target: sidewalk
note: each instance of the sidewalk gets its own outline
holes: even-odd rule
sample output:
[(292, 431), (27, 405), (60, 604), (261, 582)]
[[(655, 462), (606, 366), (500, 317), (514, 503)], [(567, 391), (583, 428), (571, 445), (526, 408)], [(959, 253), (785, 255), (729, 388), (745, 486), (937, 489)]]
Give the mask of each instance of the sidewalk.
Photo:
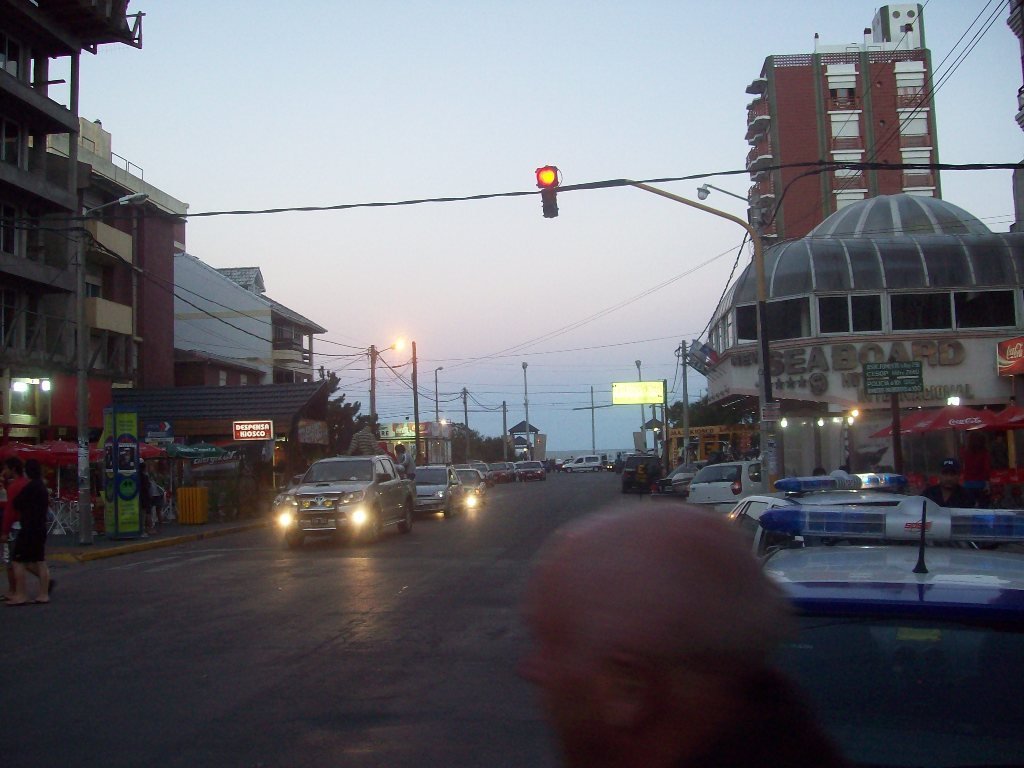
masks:
[(133, 553), (147, 550), (174, 546), (189, 542), (218, 537), (269, 526), (269, 518), (250, 518), (242, 520), (194, 525), (181, 525), (177, 521), (163, 522), (161, 531), (144, 538), (111, 539), (102, 534), (94, 534), (92, 544), (86, 545), (79, 544), (77, 534), (51, 535), (47, 537), (46, 554), (47, 560), (74, 563), (83, 562)]

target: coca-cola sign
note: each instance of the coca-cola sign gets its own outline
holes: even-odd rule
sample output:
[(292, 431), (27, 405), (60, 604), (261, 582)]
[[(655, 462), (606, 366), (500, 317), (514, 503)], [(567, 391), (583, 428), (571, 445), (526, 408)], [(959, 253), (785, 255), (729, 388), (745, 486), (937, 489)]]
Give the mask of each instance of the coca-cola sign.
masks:
[(1019, 337), (997, 343), (997, 365), (998, 375), (1003, 376), (1024, 375), (1024, 337)]

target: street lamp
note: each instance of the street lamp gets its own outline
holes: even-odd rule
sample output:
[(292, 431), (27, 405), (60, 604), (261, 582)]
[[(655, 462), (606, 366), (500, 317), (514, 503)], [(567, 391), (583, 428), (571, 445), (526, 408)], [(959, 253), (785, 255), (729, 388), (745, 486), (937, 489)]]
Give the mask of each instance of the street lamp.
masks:
[(527, 454), (527, 459), (532, 459), (532, 452), (530, 438), (530, 426), (528, 402), (527, 373), (528, 364), (524, 361), (522, 364), (524, 383), (524, 399), (525, 419)]
[(435, 387), (435, 422), (439, 422), (439, 406), (438, 383), (438, 372), (444, 369), (443, 366), (441, 366), (434, 369)]
[(372, 420), (376, 418), (376, 367), (377, 359), (383, 351), (392, 350), (400, 351), (404, 345), (404, 341), (399, 339), (383, 350), (379, 350), (375, 345), (371, 345), (368, 349), (370, 366), (369, 415)]
[[(646, 437), (645, 414), (643, 403), (640, 404), (641, 412), (641, 434), (643, 441), (643, 450), (646, 451)], [(635, 360), (635, 364), (638, 372), (638, 381), (642, 381), (641, 364), (641, 360)]]
[[(766, 407), (772, 400), (769, 345), (767, 329), (766, 302), (766, 282), (762, 240), (756, 229), (748, 222), (725, 212), (635, 181), (632, 186), (731, 221), (743, 227), (749, 235), (754, 247), (754, 262), (757, 284), (757, 329), (761, 367), (761, 378), (758, 395), (759, 401), (760, 449), (769, 471), (762, 472), (762, 478), (768, 481), (770, 487), (777, 469), (772, 430), (767, 420)], [(698, 197), (707, 197), (698, 190)], [(712, 185), (705, 185), (710, 189)]]
[(745, 203), (749, 203), (748, 198), (710, 184), (705, 183), (697, 189), (698, 197), (701, 200), (705, 200), (709, 196), (712, 189), (723, 193), (744, 201)]
[[(76, 369), (77, 427), (78, 453), (77, 457), (79, 522), (79, 545), (93, 544), (93, 530), (90, 477), (88, 430), (88, 378), (90, 333), (86, 323), (86, 261), (87, 251), (86, 242), (89, 234), (84, 225), (79, 233), (76, 274)], [(127, 195), (84, 211), (80, 216), (83, 220), (106, 208), (116, 205), (131, 205), (143, 203), (149, 196), (145, 192)]]

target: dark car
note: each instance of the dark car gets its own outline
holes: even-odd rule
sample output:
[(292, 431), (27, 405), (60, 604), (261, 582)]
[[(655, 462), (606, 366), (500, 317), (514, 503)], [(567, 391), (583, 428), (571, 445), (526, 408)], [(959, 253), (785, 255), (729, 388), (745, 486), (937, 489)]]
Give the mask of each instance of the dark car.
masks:
[(465, 489), (464, 502), (465, 509), (473, 509), (483, 504), (486, 497), (486, 492), (489, 485), (483, 473), (475, 468), (456, 468), (456, 472)]
[(522, 461), (516, 463), (516, 478), (520, 481), (538, 480), (542, 481), (546, 480), (546, 473), (543, 463), (539, 461)]
[(515, 482), (516, 478), (514, 465), (510, 462), (496, 462), (488, 465), (488, 470), (486, 475), (490, 484)]
[(621, 474), (621, 489), (623, 493), (635, 492), (642, 493), (650, 493), (656, 486), (662, 474), (662, 469), (660, 459), (653, 455), (638, 454), (626, 457)]

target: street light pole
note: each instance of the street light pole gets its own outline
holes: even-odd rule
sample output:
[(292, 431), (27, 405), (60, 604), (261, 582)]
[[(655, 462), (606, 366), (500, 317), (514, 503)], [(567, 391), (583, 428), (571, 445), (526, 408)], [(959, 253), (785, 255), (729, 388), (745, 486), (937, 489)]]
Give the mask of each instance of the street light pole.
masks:
[[(645, 423), (646, 419), (645, 414), (645, 410), (643, 404), (640, 404), (641, 412), (641, 422), (640, 429), (643, 442), (643, 450), (646, 451), (646, 434)], [(635, 363), (638, 373), (638, 381), (642, 381), (641, 360), (636, 360)]]
[(528, 364), (524, 361), (522, 364), (524, 383), (524, 398), (525, 420), (527, 451), (527, 458), (532, 460), (532, 453), (530, 439), (530, 426), (528, 402), (527, 371)]
[(412, 380), (414, 407), (414, 456), (417, 464), (421, 463), (422, 459), (420, 455), (420, 430), (419, 426), (420, 422), (418, 396), (418, 368), (416, 342), (412, 340), (411, 344), (412, 352)]
[[(87, 240), (90, 236), (83, 221), (99, 211), (114, 205), (129, 205), (143, 203), (149, 196), (145, 193), (134, 193), (84, 211), (81, 216), (83, 220), (77, 245), (76, 286), (76, 341), (77, 455), (79, 526), (78, 544), (88, 545), (93, 543), (93, 530), (88, 430), (88, 376), (90, 344), (90, 331), (86, 321), (86, 274)], [(133, 327), (133, 334), (138, 330)]]
[(435, 385), (435, 422), (439, 422), (439, 406), (438, 383), (438, 372), (444, 369), (442, 365), (441, 367), (437, 367), (434, 371)]
[(370, 365), (370, 379), (369, 402), (369, 415), (371, 420), (373, 420), (376, 412), (375, 401), (375, 379), (376, 361), (378, 353), (375, 345), (370, 345), (368, 352)]
[(766, 421), (766, 407), (772, 400), (769, 342), (767, 330), (766, 301), (766, 282), (762, 240), (759, 233), (746, 221), (725, 212), (638, 182), (633, 182), (635, 187), (731, 221), (743, 227), (748, 233), (754, 246), (754, 262), (757, 284), (757, 328), (761, 367), (761, 377), (758, 395), (759, 402), (760, 449), (768, 471), (762, 471), (762, 482), (766, 482), (770, 488), (777, 470), (772, 422)]

